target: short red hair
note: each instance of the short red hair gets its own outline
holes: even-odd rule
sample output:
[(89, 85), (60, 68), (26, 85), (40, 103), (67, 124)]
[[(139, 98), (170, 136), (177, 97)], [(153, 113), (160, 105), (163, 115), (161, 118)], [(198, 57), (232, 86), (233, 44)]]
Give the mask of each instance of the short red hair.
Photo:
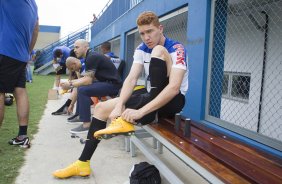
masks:
[(136, 21), (138, 26), (147, 25), (151, 24), (152, 22), (154, 26), (160, 26), (159, 18), (158, 17), (154, 12), (150, 11), (146, 11), (142, 13), (138, 16), (137, 21)]

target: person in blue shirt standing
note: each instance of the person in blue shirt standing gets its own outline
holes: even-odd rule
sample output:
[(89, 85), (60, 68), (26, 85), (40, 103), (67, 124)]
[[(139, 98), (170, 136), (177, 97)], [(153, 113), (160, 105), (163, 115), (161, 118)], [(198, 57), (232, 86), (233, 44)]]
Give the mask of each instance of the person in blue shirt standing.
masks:
[(60, 79), (62, 74), (66, 74), (66, 60), (70, 55), (70, 53), (71, 49), (65, 46), (58, 46), (53, 49), (53, 65), (55, 69), (56, 72), (55, 85), (58, 90), (60, 83)]
[(29, 114), (29, 105), (27, 92), (25, 88), (26, 80), (25, 71), (27, 62), (29, 61), (31, 52), (33, 49), (37, 39), (39, 27), (38, 20), (38, 12), (35, 0), (8, 0), (10, 1), (0, 0), (0, 46), (1, 44), (0, 51), (0, 127), (4, 118), (4, 99), (5, 93), (13, 93), (16, 99), (19, 128), (18, 136), (10, 140), (8, 143), (12, 145), (19, 145), (26, 148), (29, 147), (30, 143), (27, 133)]

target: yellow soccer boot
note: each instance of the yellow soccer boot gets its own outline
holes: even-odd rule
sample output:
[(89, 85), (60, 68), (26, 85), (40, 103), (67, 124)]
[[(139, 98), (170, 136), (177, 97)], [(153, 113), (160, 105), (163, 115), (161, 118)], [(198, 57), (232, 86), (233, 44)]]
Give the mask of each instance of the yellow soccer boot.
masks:
[(97, 139), (108, 139), (118, 135), (124, 135), (128, 136), (129, 135), (133, 135), (135, 131), (134, 125), (124, 120), (120, 117), (111, 122), (110, 125), (106, 128), (95, 132), (94, 135)]
[(63, 169), (57, 170), (54, 173), (53, 171), (53, 176), (61, 179), (68, 178), (74, 176), (79, 176), (84, 177), (89, 176), (91, 172), (90, 165), (90, 161), (85, 162), (77, 160), (77, 161), (73, 163), (69, 166)]

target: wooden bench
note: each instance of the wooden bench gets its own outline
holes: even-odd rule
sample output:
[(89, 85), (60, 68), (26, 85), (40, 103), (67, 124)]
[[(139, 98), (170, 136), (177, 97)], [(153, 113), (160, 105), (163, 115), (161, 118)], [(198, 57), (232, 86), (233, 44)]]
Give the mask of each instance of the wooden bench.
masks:
[(266, 183), (271, 184), (282, 183), (282, 159), (273, 156), (256, 149), (242, 142), (238, 141), (196, 122), (188, 120), (160, 119), (158, 123), (154, 123), (143, 127), (144, 130), (137, 131), (135, 136), (130, 136), (130, 149), (132, 156), (135, 156), (135, 147), (138, 147), (144, 154), (160, 171), (167, 180), (172, 183), (183, 183), (148, 147), (143, 141), (142, 138), (152, 136), (156, 141), (157, 139), (159, 153), (162, 153), (162, 145), (172, 152), (184, 162), (195, 170), (199, 174), (208, 181), (212, 183)]

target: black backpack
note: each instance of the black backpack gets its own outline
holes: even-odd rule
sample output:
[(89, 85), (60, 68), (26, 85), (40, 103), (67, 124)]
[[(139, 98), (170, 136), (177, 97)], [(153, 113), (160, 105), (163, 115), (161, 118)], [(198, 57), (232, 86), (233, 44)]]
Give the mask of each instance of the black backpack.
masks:
[(161, 179), (160, 174), (157, 168), (153, 165), (149, 164), (146, 162), (140, 162), (139, 164), (135, 164), (132, 169), (130, 175), (130, 184), (161, 184)]

